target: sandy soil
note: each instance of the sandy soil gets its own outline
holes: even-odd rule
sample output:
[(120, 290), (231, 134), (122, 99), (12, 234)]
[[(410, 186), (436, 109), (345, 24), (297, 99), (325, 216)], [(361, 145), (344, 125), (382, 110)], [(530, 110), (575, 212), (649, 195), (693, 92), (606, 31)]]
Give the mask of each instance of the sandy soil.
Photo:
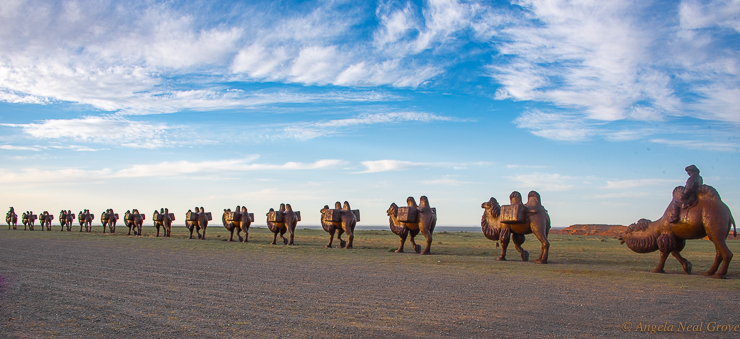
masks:
[[(133, 338), (150, 337), (177, 338), (188, 337), (381, 337), (385, 338), (426, 337), (488, 338), (505, 336), (522, 337), (635, 337), (638, 326), (670, 324), (676, 332), (680, 324), (703, 325), (700, 333), (685, 332), (673, 333), (673, 337), (737, 337), (737, 333), (708, 332), (707, 323), (740, 325), (740, 303), (736, 293), (706, 290), (683, 290), (679, 288), (644, 288), (639, 283), (614, 285), (605, 278), (584, 284), (570, 275), (547, 279), (491, 270), (469, 269), (438, 255), (436, 265), (409, 266), (407, 260), (395, 260), (393, 255), (408, 259), (415, 254), (391, 254), (384, 260), (337, 260), (338, 253), (326, 257), (296, 253), (263, 253), (216, 249), (204, 251), (173, 247), (159, 249), (132, 245), (126, 242), (72, 239), (54, 240), (13, 238), (4, 233), (0, 235), (0, 337), (76, 337)], [(500, 265), (535, 265), (512, 261)], [(622, 331), (625, 321), (633, 326), (631, 331)], [(141, 242), (158, 240), (136, 239)]]

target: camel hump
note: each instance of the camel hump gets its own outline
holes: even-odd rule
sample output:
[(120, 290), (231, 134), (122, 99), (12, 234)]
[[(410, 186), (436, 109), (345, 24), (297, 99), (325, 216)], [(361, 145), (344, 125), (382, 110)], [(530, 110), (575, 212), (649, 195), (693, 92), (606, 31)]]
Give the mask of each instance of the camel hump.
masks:
[(716, 189), (710, 185), (706, 185), (702, 184), (699, 188), (698, 191), (698, 195), (703, 197), (707, 197), (716, 200), (721, 200), (720, 196)]

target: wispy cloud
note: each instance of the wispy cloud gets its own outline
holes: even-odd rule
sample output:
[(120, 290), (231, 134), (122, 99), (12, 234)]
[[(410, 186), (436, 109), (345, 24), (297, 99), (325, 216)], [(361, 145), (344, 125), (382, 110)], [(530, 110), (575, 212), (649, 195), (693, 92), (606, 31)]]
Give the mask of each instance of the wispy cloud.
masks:
[(542, 191), (568, 191), (575, 187), (572, 183), (576, 178), (555, 173), (537, 173), (525, 174), (520, 174), (509, 178), (512, 180), (518, 182), (518, 185), (527, 189)]
[(99, 151), (103, 149), (94, 149), (86, 146), (76, 145), (59, 146), (55, 145), (49, 146), (41, 146), (37, 145), (31, 146), (2, 145), (0, 144), (0, 149), (8, 150), (13, 151), (29, 151), (38, 152), (43, 150), (54, 149), (67, 149), (75, 151), (84, 152), (90, 152)]
[(641, 187), (654, 186), (661, 186), (673, 184), (679, 184), (682, 182), (680, 180), (666, 179), (634, 179), (630, 180), (622, 180), (608, 181), (604, 188), (609, 189), (625, 189)]
[(510, 169), (540, 169), (547, 168), (550, 166), (540, 165), (523, 165), (511, 164), (507, 164), (506, 167)]
[(453, 176), (450, 175), (435, 179), (430, 180), (426, 180), (422, 181), (422, 184), (429, 185), (455, 186), (459, 186), (463, 185), (474, 184), (475, 182), (466, 181), (458, 180), (459, 176)]
[(278, 164), (253, 163), (258, 156), (250, 156), (245, 159), (231, 160), (223, 160), (196, 162), (184, 161), (164, 162), (153, 164), (140, 164), (116, 171), (106, 168), (99, 170), (85, 170), (72, 168), (52, 170), (46, 170), (33, 168), (14, 172), (0, 169), (0, 182), (7, 183), (63, 183), (101, 181), (116, 179), (124, 179), (154, 177), (172, 177), (192, 175), (197, 174), (230, 173), (246, 171), (282, 171), (305, 170), (339, 169), (348, 163), (346, 161), (334, 159), (323, 159), (312, 163), (290, 162)]
[[(149, 124), (120, 118), (102, 117), (85, 117), (78, 119), (49, 119), (39, 123), (17, 124), (0, 124), (2, 126), (22, 128), (24, 133), (36, 139), (67, 139), (76, 141), (100, 143), (120, 145), (125, 147), (144, 148), (159, 148), (167, 145), (167, 134), (169, 127), (163, 124)], [(78, 148), (78, 150), (93, 150), (89, 148)]]
[(355, 173), (376, 173), (383, 172), (408, 170), (414, 168), (424, 168), (437, 167), (457, 169), (463, 169), (469, 166), (483, 166), (488, 164), (487, 162), (471, 163), (432, 162), (417, 162), (398, 160), (384, 159), (386, 160), (364, 161), (360, 163), (367, 168), (366, 170)]
[(37, 152), (42, 150), (43, 148), (39, 146), (25, 146), (5, 145), (0, 145), (0, 149), (6, 150), (17, 151), (32, 151)]
[(564, 141), (580, 141), (589, 139), (592, 135), (596, 133), (595, 129), (590, 127), (580, 119), (571, 115), (564, 114), (548, 113), (537, 111), (531, 111), (523, 114), (514, 121), (517, 127), (531, 130), (535, 135), (549, 139)]
[(499, 47), (502, 56), (489, 65), (490, 75), (502, 86), (496, 93), (495, 98), (548, 103), (564, 110), (557, 113), (528, 112), (515, 121), (519, 127), (529, 129), (535, 135), (554, 140), (578, 141), (587, 140), (596, 135), (612, 141), (640, 139), (640, 134), (625, 132), (624, 126), (614, 127), (613, 121), (634, 121), (628, 129), (641, 129), (642, 122), (666, 122), (682, 117), (736, 123), (740, 122), (737, 110), (740, 94), (738, 47), (728, 35), (711, 33), (719, 29), (733, 29), (737, 35), (739, 6), (736, 1), (701, 2), (687, 0), (675, 5), (676, 11), (657, 16), (648, 16), (657, 11), (665, 12), (664, 4), (624, 1), (555, 1), (543, 2), (524, 0), (516, 2), (525, 10), (526, 16), (504, 23), (498, 31), (504, 38)]
[(353, 118), (339, 119), (320, 122), (296, 125), (284, 127), (279, 135), (286, 137), (294, 138), (300, 140), (307, 140), (324, 136), (342, 133), (346, 131), (348, 127), (379, 124), (388, 124), (415, 121), (416, 122), (449, 121), (455, 121), (460, 119), (421, 112), (395, 112), (391, 113), (382, 113), (362, 114)]

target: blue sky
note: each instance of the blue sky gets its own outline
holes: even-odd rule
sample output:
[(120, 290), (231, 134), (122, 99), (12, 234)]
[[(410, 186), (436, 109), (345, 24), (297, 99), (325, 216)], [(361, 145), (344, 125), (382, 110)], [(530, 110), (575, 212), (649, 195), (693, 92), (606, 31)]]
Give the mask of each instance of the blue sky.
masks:
[(583, 223), (629, 224), (642, 217), (658, 219), (669, 202), (672, 188), (686, 182), (685, 165), (697, 164), (707, 184), (715, 186), (732, 210), (740, 206), (739, 156), (740, 142), (740, 1), (389, 1), (370, 2), (338, 1), (227, 2), (193, 1), (35, 1), (5, 0), (0, 3), (0, 162), (0, 205), (35, 211), (133, 209), (148, 211), (167, 206), (180, 216), (195, 205), (220, 214), (223, 208), (245, 205), (258, 216), (285, 201), (303, 212), (303, 225), (317, 225), (322, 205), (347, 200), (362, 211), (362, 225), (387, 225), (386, 209), (391, 202), (402, 203), (406, 197), (426, 195), (438, 211), (439, 225), (479, 226), (481, 203), (493, 196), (505, 204), (511, 191), (538, 190), (555, 226)]

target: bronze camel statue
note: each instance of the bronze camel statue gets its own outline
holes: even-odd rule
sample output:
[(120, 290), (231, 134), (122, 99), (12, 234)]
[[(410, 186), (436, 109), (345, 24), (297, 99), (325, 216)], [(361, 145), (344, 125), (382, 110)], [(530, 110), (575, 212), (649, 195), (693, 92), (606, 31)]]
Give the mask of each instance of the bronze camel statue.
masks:
[[(208, 221), (212, 219), (210, 212), (205, 212), (204, 207), (195, 207), (195, 211), (188, 210), (186, 213), (186, 226), (190, 232), (190, 235), (189, 239), (193, 239), (193, 231), (196, 231), (199, 239), (205, 240), (206, 229), (208, 225)], [(199, 233), (202, 229), (203, 234)]]
[(15, 212), (13, 207), (10, 207), (9, 211), (6, 214), (6, 221), (9, 227), (9, 231), (11, 228), (11, 224), (12, 226), (13, 230), (17, 230), (17, 223), (18, 217), (16, 213)]
[(75, 219), (75, 215), (70, 210), (64, 211), (66, 210), (61, 210), (60, 213), (59, 218), (61, 229), (63, 232), (66, 225), (67, 231), (71, 232), (71, 228), (73, 224), (73, 220)]
[[(343, 208), (339, 201), (335, 203), (335, 208), (330, 210), (327, 204), (320, 211), (322, 215), (321, 220), (321, 224), (323, 229), (330, 234), (329, 243), (324, 247), (331, 248), (333, 242), (334, 234), (337, 233), (337, 240), (339, 240), (341, 248), (349, 249), (353, 248), (354, 231), (357, 221), (359, 221), (359, 210), (351, 210), (349, 203), (345, 200)], [(343, 233), (347, 233), (348, 239), (347, 243), (340, 238)]]
[(78, 221), (80, 225), (80, 232), (82, 232), (84, 226), (85, 232), (91, 232), (92, 228), (92, 220), (94, 220), (94, 214), (90, 213), (91, 212), (87, 209), (83, 209), (85, 210), (79, 212), (78, 215)]
[(131, 235), (132, 230), (135, 236), (143, 236), (143, 232), (142, 228), (143, 226), (143, 222), (145, 219), (145, 215), (140, 213), (137, 208), (127, 212), (124, 215), (124, 225), (130, 229), (127, 235)]
[(32, 231), (34, 230), (34, 227), (35, 221), (38, 217), (39, 216), (32, 213), (34, 212), (30, 211), (25, 211), (27, 212), (22, 213), (22, 222), (24, 226), (24, 230), (28, 229)]
[(671, 202), (661, 218), (655, 221), (641, 219), (635, 224), (630, 225), (620, 239), (621, 244), (626, 243), (629, 248), (638, 253), (647, 253), (660, 250), (660, 259), (657, 267), (652, 270), (653, 273), (664, 273), (664, 267), (668, 254), (672, 254), (681, 264), (686, 274), (690, 274), (692, 269), (691, 263), (680, 255), (688, 239), (700, 239), (706, 237), (714, 243), (716, 252), (714, 263), (703, 275), (715, 278), (725, 278), (729, 264), (733, 255), (725, 243), (731, 227), (735, 228), (735, 223), (730, 210), (721, 200), (720, 196), (712, 186), (702, 185), (698, 188), (696, 202), (687, 209), (681, 210), (678, 222), (674, 223), (669, 222), (669, 215), (672, 211), (676, 200), (681, 198), (684, 187), (680, 185), (673, 190)]
[(39, 218), (42, 232), (46, 229), (46, 230), (51, 231), (51, 225), (54, 218), (54, 216), (47, 211), (45, 211), (39, 215)]
[(502, 209), (495, 198), (491, 198), (488, 202), (484, 202), (481, 206), (484, 210), (481, 222), (481, 228), (486, 238), (495, 241), (500, 241), (502, 250), (497, 260), (506, 260), (506, 253), (509, 241), (513, 240), (516, 249), (521, 255), (522, 261), (528, 261), (529, 253), (520, 246), (525, 242), (525, 234), (534, 234), (541, 243), (541, 250), (538, 258), (534, 263), (547, 264), (549, 255), (549, 242), (547, 238), (551, 227), (549, 215), (540, 202), (540, 195), (534, 191), (529, 191), (527, 204), (521, 204), (521, 194), (515, 190), (510, 196), (512, 209), (521, 209), (519, 216), (520, 220), (511, 219), (503, 220), (501, 213)]
[[(240, 242), (248, 242), (249, 234), (249, 229), (254, 219), (254, 213), (249, 213), (246, 207), (238, 205), (233, 213), (230, 209), (225, 209), (222, 218), (222, 222), (225, 228), (230, 231), (230, 237), (228, 241), (233, 241), (234, 230), (236, 231)], [(244, 238), (239, 234), (243, 231), (245, 234)]]
[[(282, 239), (285, 245), (294, 245), (294, 241), (295, 229), (300, 218), (300, 211), (293, 211), (290, 204), (281, 204), (278, 212), (271, 208), (266, 215), (267, 215), (267, 225), (269, 230), (274, 234), (274, 238), (271, 244), (275, 246), (278, 233)], [(286, 230), (289, 234), (289, 240), (284, 237)]]
[(107, 209), (106, 211), (101, 214), (101, 223), (103, 227), (103, 233), (106, 233), (106, 225), (111, 233), (115, 233), (116, 224), (118, 219), (119, 219), (119, 215), (112, 210), (114, 209)]
[(171, 233), (171, 227), (172, 223), (175, 219), (174, 213), (169, 213), (168, 208), (161, 208), (160, 211), (155, 210), (153, 214), (153, 221), (156, 228), (157, 232), (156, 236), (159, 237), (160, 231), (161, 226), (163, 230), (163, 237), (170, 237)]
[[(399, 253), (404, 252), (404, 246), (408, 235), (411, 235), (410, 240), (415, 251), (423, 255), (431, 254), (430, 250), (432, 242), (432, 234), (436, 225), (437, 218), (436, 213), (436, 209), (429, 206), (428, 198), (422, 195), (418, 207), (413, 197), (407, 197), (407, 207), (399, 207), (393, 202), (387, 211), (389, 218), (390, 228), (392, 232), (400, 237), (400, 247), (394, 252)], [(421, 251), (421, 246), (415, 243), (414, 239), (420, 232), (425, 236), (427, 243), (423, 251)]]

